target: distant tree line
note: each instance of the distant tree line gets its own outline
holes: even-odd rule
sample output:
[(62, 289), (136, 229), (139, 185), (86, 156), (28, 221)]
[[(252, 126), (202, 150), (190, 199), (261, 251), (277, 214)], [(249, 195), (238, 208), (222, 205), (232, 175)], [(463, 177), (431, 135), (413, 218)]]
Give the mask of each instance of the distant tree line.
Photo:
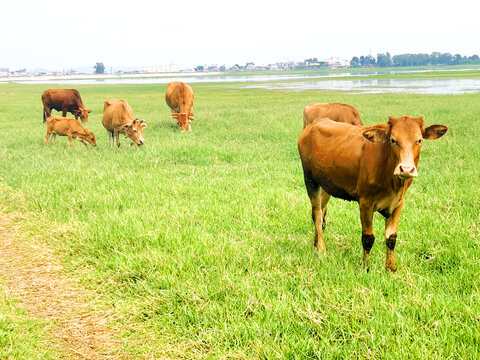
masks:
[(471, 63), (480, 61), (479, 55), (473, 55), (468, 57), (457, 54), (453, 55), (449, 53), (432, 52), (432, 54), (404, 54), (396, 55), (392, 57), (389, 52), (377, 54), (376, 58), (370, 55), (357, 57), (356, 55), (351, 59), (350, 64), (351, 67), (394, 67), (417, 66), (444, 65), (457, 65)]

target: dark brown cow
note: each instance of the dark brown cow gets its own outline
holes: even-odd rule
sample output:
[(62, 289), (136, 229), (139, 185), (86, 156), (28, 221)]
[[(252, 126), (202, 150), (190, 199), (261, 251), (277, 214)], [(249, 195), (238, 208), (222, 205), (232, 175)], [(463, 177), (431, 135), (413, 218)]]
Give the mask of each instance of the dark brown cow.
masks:
[(76, 119), (72, 119), (63, 117), (55, 116), (50, 116), (47, 120), (47, 133), (44, 139), (44, 144), (45, 146), (50, 139), (51, 145), (54, 146), (55, 140), (56, 135), (64, 136), (68, 136), (68, 143), (71, 148), (72, 145), (72, 139), (77, 139), (83, 143), (84, 145), (88, 147), (87, 142), (89, 142), (92, 146), (96, 146), (95, 136), (91, 131), (83, 127)]
[(47, 118), (51, 115), (51, 110), (54, 109), (58, 111), (62, 111), (62, 116), (65, 117), (68, 112), (72, 113), (78, 121), (79, 116), (83, 123), (88, 123), (88, 114), (92, 111), (84, 107), (82, 100), (78, 91), (74, 89), (51, 89), (45, 91), (42, 95), (42, 101), (44, 106), (43, 121), (45, 123)]
[(194, 120), (193, 107), (194, 94), (192, 88), (188, 85), (182, 82), (175, 81), (168, 84), (165, 97), (167, 104), (171, 109), (171, 116), (177, 120), (177, 123), (182, 131), (191, 131), (191, 120)]
[(328, 118), (334, 121), (341, 122), (354, 125), (363, 125), (361, 118), (357, 109), (351, 105), (339, 103), (315, 103), (305, 106), (303, 112), (304, 128), (309, 125), (313, 123), (315, 119), (322, 118)]
[(322, 229), (327, 204), (331, 196), (359, 203), (362, 228), (363, 262), (367, 270), (369, 254), (374, 242), (374, 236), (372, 226), (373, 213), (377, 211), (385, 217), (386, 259), (385, 269), (395, 271), (394, 250), (397, 234), (397, 228), (405, 194), (414, 177), (418, 177), (417, 168), (423, 139), (436, 140), (448, 131), (448, 127), (441, 125), (434, 125), (424, 128), (423, 117), (415, 118), (404, 116), (399, 118), (389, 117), (389, 123), (372, 126), (356, 126), (327, 120), (307, 126), (299, 137), (298, 146), (304, 174), (305, 183), (312, 207), (312, 216), (315, 226), (314, 244), (318, 251), (326, 252)]
[(134, 117), (133, 110), (125, 100), (110, 99), (105, 101), (104, 106), (102, 121), (103, 126), (105, 127), (109, 135), (110, 146), (113, 148), (116, 140), (118, 146), (120, 146), (120, 141), (119, 134), (122, 133), (127, 137), (131, 139), (131, 144), (135, 143), (139, 146), (143, 145), (146, 141), (143, 137), (143, 129), (147, 127), (143, 120)]

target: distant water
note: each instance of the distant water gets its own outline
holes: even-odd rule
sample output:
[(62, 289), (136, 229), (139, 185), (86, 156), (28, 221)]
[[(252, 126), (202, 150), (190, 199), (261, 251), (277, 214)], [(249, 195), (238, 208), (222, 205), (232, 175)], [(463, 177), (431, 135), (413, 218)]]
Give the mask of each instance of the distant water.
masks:
[[(480, 92), (480, 79), (372, 79), (342, 80), (341, 77), (349, 77), (384, 74), (427, 72), (423, 70), (415, 70), (413, 71), (392, 71), (384, 72), (378, 71), (367, 73), (336, 73), (323, 75), (293, 74), (255, 75), (236, 76), (191, 74), (145, 75), (125, 75), (109, 77), (88, 77), (82, 78), (78, 76), (68, 77), (60, 77), (0, 78), (0, 83), (9, 82), (24, 84), (73, 84), (164, 84), (176, 80), (191, 83), (252, 83), (252, 85), (239, 85), (243, 89), (259, 88), (273, 90), (295, 91), (312, 90), (336, 90), (345, 92), (368, 93), (405, 93), (428, 94), (451, 94), (474, 93)], [(438, 71), (456, 71), (454, 70), (433, 70)], [(312, 79), (325, 79), (316, 81)], [(327, 80), (333, 77), (337, 78)], [(462, 71), (467, 69), (457, 70)]]
[(336, 76), (337, 77), (352, 76), (348, 73), (340, 74), (318, 75), (298, 74), (285, 74), (263, 75), (230, 76), (214, 75), (182, 75), (174, 76), (164, 75), (150, 76), (146, 75), (144, 76), (138, 75), (129, 77), (125, 75), (110, 77), (88, 77), (82, 78), (78, 76), (64, 77), (46, 77), (42, 79), (42, 77), (16, 78), (0, 79), (0, 83), (5, 82), (12, 82), (22, 84), (164, 84), (173, 81), (180, 81), (188, 83), (244, 82), (263, 82), (289, 80), (294, 80), (330, 77)]
[(313, 81), (262, 84), (245, 86), (244, 88), (260, 88), (274, 90), (296, 91), (313, 90), (335, 90), (347, 92), (370, 93), (400, 93), (423, 94), (453, 94), (476, 93), (480, 93), (480, 79), (363, 79), (361, 80), (335, 80)]

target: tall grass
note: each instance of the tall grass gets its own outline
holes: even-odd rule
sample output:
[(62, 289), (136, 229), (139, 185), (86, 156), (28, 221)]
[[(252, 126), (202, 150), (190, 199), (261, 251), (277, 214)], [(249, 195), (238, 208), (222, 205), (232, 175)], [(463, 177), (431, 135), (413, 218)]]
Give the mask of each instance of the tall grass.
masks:
[[(28, 198), (29, 210), (40, 213), (55, 222), (69, 224), (78, 229), (72, 237), (52, 239), (52, 246), (58, 247), (70, 272), (99, 293), (103, 302), (123, 315), (115, 326), (122, 330), (126, 345), (140, 357), (150, 355), (177, 358), (478, 358), (480, 354), (480, 298), (477, 269), (480, 258), (479, 132), (480, 94), (449, 96), (391, 95), (352, 95), (334, 92), (312, 91), (293, 93), (238, 88), (238, 84), (195, 84), (195, 118), (191, 133), (180, 133), (170, 118), (164, 99), (165, 85), (77, 86), (85, 105), (93, 109), (87, 127), (96, 134), (98, 147), (88, 150), (78, 142), (69, 150), (66, 138), (57, 138), (56, 148), (43, 148), (44, 129), (40, 96), (46, 86), (0, 84), (0, 175), (4, 182)], [(313, 228), (296, 145), (302, 126), (302, 106), (317, 101), (338, 101), (355, 105), (367, 125), (386, 121), (388, 115), (424, 115), (428, 124), (443, 123), (451, 129), (442, 139), (424, 144), (418, 177), (408, 192), (400, 223), (396, 254), (399, 271), (395, 274), (384, 273), (383, 219), (375, 215), (376, 242), (371, 253), (370, 274), (362, 271), (359, 211), (357, 204), (334, 199), (330, 202), (325, 239), (329, 254), (320, 257), (312, 248)], [(147, 120), (144, 148), (130, 147), (125, 139), (120, 148), (111, 150), (100, 119), (104, 100), (108, 98), (127, 99), (137, 116)]]

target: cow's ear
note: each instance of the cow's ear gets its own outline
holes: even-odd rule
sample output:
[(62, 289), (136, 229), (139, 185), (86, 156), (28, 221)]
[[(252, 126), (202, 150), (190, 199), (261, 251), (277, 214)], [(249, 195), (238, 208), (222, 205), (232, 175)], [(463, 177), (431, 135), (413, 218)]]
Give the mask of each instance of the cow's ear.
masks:
[(145, 123), (143, 123), (141, 124), (142, 128), (146, 128), (147, 126), (147, 124)]
[(121, 126), (121, 128), (122, 130), (126, 130), (132, 127), (133, 123), (127, 123), (129, 124), (125, 124)]
[(363, 136), (369, 141), (373, 143), (377, 143), (384, 142), (387, 140), (388, 136), (388, 132), (386, 129), (373, 127), (375, 128), (373, 128), (367, 129), (367, 130), (363, 132)]
[(92, 110), (91, 109), (87, 109), (87, 112), (90, 113), (91, 113)]
[(171, 117), (176, 118), (180, 117), (179, 116), (179, 114), (177, 113), (173, 113), (172, 112)]
[(447, 126), (441, 125), (432, 125), (426, 128), (425, 128), (424, 132), (423, 137), (428, 140), (435, 140), (439, 138), (445, 134), (448, 130)]

